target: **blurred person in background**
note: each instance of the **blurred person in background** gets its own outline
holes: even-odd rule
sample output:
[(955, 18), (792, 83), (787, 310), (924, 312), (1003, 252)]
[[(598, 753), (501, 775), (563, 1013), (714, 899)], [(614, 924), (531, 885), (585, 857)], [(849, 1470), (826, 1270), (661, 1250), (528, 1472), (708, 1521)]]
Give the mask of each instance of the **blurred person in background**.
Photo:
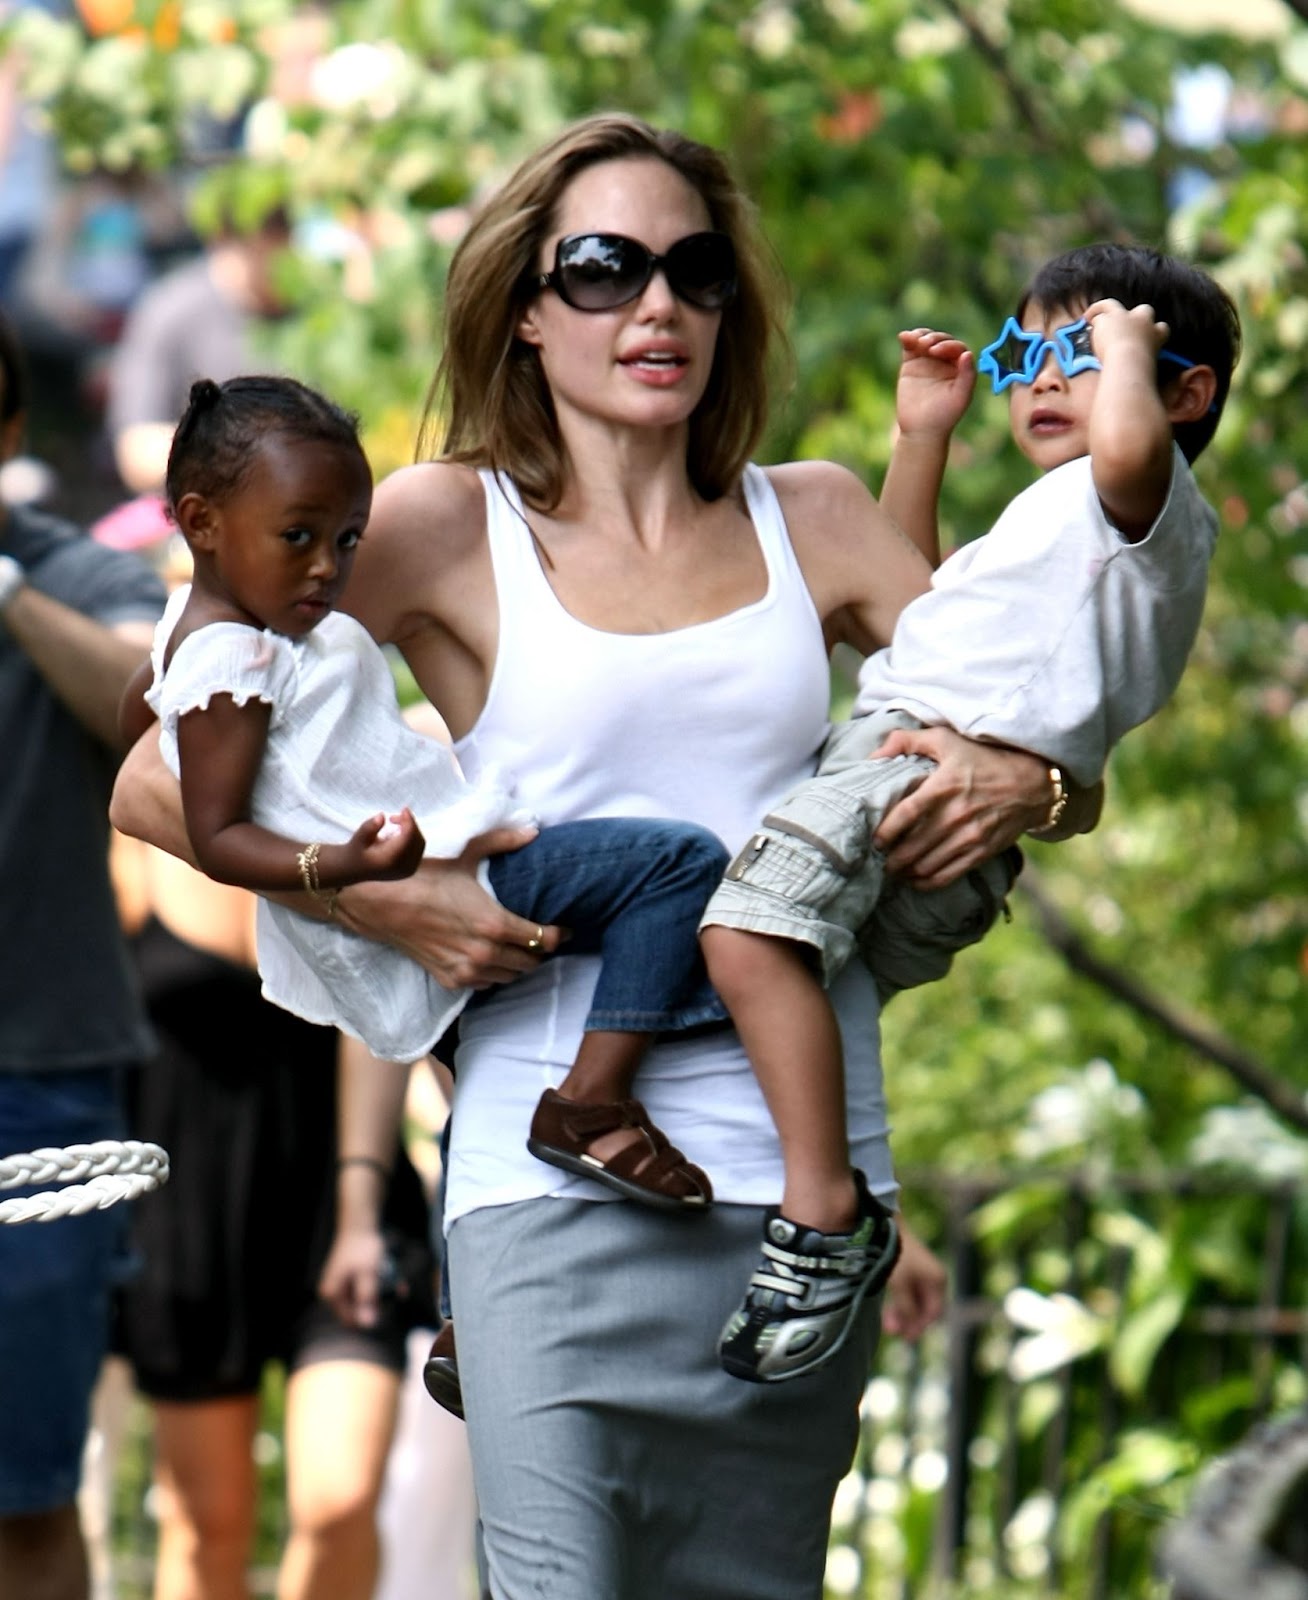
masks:
[(276, 284), (276, 260), (291, 245), (290, 221), (284, 210), (274, 209), (253, 229), (243, 230), (230, 220), (206, 245), (202, 254), (164, 274), (142, 294), (126, 321), (109, 370), (106, 422), (119, 475), (132, 495), (154, 495), (160, 490), (176, 420), (184, 410), (192, 381), (204, 375), (220, 383), (239, 374), (264, 370), (256, 348), (258, 323), (279, 317), (284, 309)]
[[(246, 1600), (260, 1484), (253, 1452), (266, 1370), (275, 1362), (287, 1370), (284, 1424), (288, 1528), (279, 1578), (280, 1600), (364, 1600), (403, 1589), (385, 1588), (409, 1533), (392, 1514), (383, 1552), (377, 1513), (396, 1427), (411, 1328), (424, 1350), (434, 1316), (425, 1193), (405, 1150), (398, 1146), (385, 1174), (370, 1169), (360, 1176), (382, 1189), (391, 1289), (372, 1328), (344, 1327), (317, 1294), (317, 1280), (333, 1235), (337, 1181), (337, 1051), (359, 1051), (353, 1070), (367, 1073), (373, 1062), (356, 1043), (290, 1015), (263, 999), (255, 966), (254, 895), (211, 880), (163, 851), (119, 835), (112, 854), (119, 904), (158, 1044), (128, 1103), (131, 1131), (170, 1150), (172, 1180), (132, 1215), (131, 1244), (140, 1268), (118, 1293), (116, 1343), (153, 1413), (159, 1535), (154, 1590), (156, 1600)], [(167, 518), (149, 519), (143, 501), (99, 524), (98, 539), (145, 551), (171, 588), (189, 578), (189, 551)], [(430, 1448), (440, 1430), (424, 1415), (411, 1417), (400, 1471), (418, 1493), (433, 1484)], [(461, 1507), (471, 1495), (462, 1439), (441, 1481), (442, 1500)]]
[[(150, 1050), (149, 1028), (138, 1003), (109, 877), (107, 803), (120, 751), (116, 714), (121, 691), (147, 652), (165, 594), (157, 578), (132, 555), (101, 548), (74, 526), (24, 506), (0, 506), (0, 732), (6, 753), (5, 781), (0, 787), (0, 935), (7, 955), (0, 976), (0, 1156), (123, 1136), (122, 1080)], [(0, 1227), (0, 1595), (23, 1600), (85, 1600), (88, 1584), (86, 1553), (76, 1503), (90, 1398), (108, 1337), (110, 1292), (123, 1209), (115, 1208), (43, 1223)], [(10, 324), (0, 319), (0, 459), (12, 459), (22, 440), (28, 397), (23, 355)]]

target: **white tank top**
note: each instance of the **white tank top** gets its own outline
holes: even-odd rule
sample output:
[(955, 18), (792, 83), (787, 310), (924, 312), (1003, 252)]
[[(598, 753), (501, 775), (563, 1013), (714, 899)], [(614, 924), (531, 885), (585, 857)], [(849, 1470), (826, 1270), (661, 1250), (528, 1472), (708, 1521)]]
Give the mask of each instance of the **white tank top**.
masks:
[[(514, 774), (519, 799), (545, 824), (596, 816), (671, 816), (707, 825), (735, 851), (779, 798), (812, 771), (828, 726), (829, 672), (821, 622), (794, 555), (776, 495), (763, 471), (751, 465), (744, 475), (745, 498), (766, 564), (767, 586), (762, 597), (720, 618), (661, 634), (614, 634), (582, 624), (565, 609), (548, 582), (513, 483), (484, 470), (488, 533), (499, 611), (499, 648), (485, 707), (456, 752), (470, 779), (491, 762)], [(457, 1066), (457, 1098), (447, 1196), (447, 1225), (467, 1210), (546, 1194), (609, 1199), (607, 1191), (536, 1161), (524, 1148), (531, 1114), (544, 1087), (558, 1085), (574, 1057), (598, 967), (598, 957), (557, 957), (464, 1014)], [(688, 1041), (660, 1043), (642, 1066), (636, 1092), (673, 1142), (709, 1173), (719, 1200), (754, 1204), (775, 1203), (781, 1191), (780, 1153), (772, 1123), (734, 1031), (723, 1029)], [(893, 1192), (878, 1048), (876, 991), (863, 968), (853, 965), (832, 989), (845, 1033), (854, 1157), (882, 1195)]]

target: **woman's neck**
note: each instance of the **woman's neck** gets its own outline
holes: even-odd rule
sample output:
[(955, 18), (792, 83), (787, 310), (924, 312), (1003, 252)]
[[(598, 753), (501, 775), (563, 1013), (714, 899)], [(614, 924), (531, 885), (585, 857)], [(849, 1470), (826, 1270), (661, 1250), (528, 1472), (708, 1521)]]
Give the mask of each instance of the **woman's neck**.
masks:
[(566, 525), (585, 525), (610, 537), (628, 539), (650, 547), (657, 547), (674, 527), (683, 525), (702, 511), (704, 503), (690, 482), (687, 466), (688, 430), (685, 425), (657, 430), (594, 424), (564, 428), (564, 442), (569, 464), (564, 493), (549, 520)]

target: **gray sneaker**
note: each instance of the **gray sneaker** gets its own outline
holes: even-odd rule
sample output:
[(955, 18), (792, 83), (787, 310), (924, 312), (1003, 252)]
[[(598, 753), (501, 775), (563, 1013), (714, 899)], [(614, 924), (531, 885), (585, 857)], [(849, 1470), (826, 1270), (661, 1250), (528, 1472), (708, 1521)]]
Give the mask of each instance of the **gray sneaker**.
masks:
[(743, 1303), (726, 1322), (718, 1347), (722, 1366), (732, 1375), (753, 1382), (782, 1382), (813, 1371), (830, 1359), (844, 1344), (865, 1298), (882, 1290), (899, 1256), (900, 1238), (893, 1213), (869, 1193), (862, 1171), (854, 1171), (859, 1200), (859, 1221), (848, 1234), (828, 1234), (790, 1222), (773, 1208), (765, 1218), (761, 1260), (751, 1279)]

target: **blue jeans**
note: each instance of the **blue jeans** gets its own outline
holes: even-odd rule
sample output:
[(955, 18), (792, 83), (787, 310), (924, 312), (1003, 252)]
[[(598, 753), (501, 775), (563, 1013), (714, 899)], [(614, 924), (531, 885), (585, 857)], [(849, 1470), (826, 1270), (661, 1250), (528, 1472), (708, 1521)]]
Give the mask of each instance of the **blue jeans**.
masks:
[(608, 818), (583, 820), (547, 827), (522, 849), (490, 858), (490, 882), (501, 905), (532, 922), (565, 926), (572, 935), (558, 953), (602, 956), (602, 963), (585, 1029), (662, 1034), (727, 1020), (728, 1013), (708, 981), (696, 933), (701, 915), (727, 864), (728, 854), (716, 835), (693, 824), (653, 819)]
[[(110, 1288), (122, 1259), (119, 1244), (126, 1208), (121, 1205), (52, 1221), (0, 1225), (0, 1493), (0, 1517), (43, 1512), (73, 1503), (77, 1491), (91, 1395), (108, 1340)], [(0, 1073), (0, 1153), (8, 1155), (123, 1136), (118, 1073), (111, 1068), (37, 1073)], [(5, 1191), (6, 1198), (36, 1192), (32, 1186)]]
[[(523, 849), (493, 857), (489, 862), (490, 882), (501, 904), (532, 922), (563, 925), (572, 933), (559, 954), (599, 954), (603, 961), (584, 1028), (591, 1031), (668, 1033), (727, 1020), (728, 1013), (707, 979), (696, 930), (706, 904), (722, 877), (729, 855), (716, 835), (696, 825), (657, 819), (589, 819), (547, 827)], [(448, 1159), (450, 1124), (448, 1117), (441, 1138), (442, 1174), (432, 1217), (433, 1243), (441, 1263), (439, 1311), (444, 1319), (451, 1315), (443, 1231), (445, 1169)]]

